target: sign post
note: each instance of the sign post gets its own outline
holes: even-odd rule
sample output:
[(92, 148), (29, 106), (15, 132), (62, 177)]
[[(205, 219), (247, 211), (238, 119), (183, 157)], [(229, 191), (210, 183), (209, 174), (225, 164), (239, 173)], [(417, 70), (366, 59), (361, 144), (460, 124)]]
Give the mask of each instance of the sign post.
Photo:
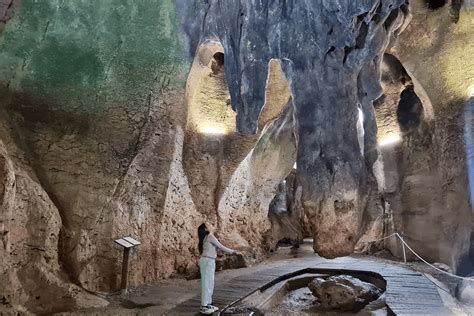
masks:
[(135, 247), (141, 244), (140, 242), (130, 237), (124, 237), (114, 241), (114, 242), (122, 247), (123, 247), (124, 252), (123, 253), (122, 272), (121, 281), (121, 288), (122, 294), (126, 294), (127, 293), (128, 283), (128, 275), (130, 256), (130, 250)]

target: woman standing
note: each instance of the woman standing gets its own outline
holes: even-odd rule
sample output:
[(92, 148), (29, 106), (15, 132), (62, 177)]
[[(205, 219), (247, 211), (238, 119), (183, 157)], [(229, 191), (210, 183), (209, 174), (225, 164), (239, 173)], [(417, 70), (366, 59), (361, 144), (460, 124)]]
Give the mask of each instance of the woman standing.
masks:
[(198, 227), (198, 232), (199, 242), (198, 246), (201, 257), (199, 261), (201, 280), (201, 305), (200, 312), (203, 314), (211, 314), (219, 310), (218, 308), (212, 305), (212, 296), (214, 288), (215, 261), (217, 254), (217, 250), (220, 250), (226, 253), (231, 254), (236, 253), (236, 251), (222, 245), (208, 229), (204, 223)]

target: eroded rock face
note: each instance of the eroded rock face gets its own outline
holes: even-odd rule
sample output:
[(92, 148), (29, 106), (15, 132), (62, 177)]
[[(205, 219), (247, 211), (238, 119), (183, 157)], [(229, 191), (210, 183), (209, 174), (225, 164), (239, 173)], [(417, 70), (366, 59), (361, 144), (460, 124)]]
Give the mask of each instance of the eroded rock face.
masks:
[[(395, 181), (379, 176), (390, 159), (377, 148), (377, 126), (398, 122), (398, 113), (386, 102), (378, 112), (372, 104), (384, 91), (380, 84), (382, 57), (393, 34), (403, 43), (417, 43), (399, 36), (411, 11), (403, 0), (333, 1), (226, 1), (225, 5), (218, 1), (153, 0), (149, 3), (66, 2), (0, 1), (0, 107), (1, 112), (0, 205), (2, 209), (2, 232), (7, 288), (14, 292), (0, 292), (16, 309), (46, 312), (63, 309), (63, 302), (47, 311), (41, 300), (66, 291), (69, 307), (82, 300), (71, 292), (83, 293), (76, 285), (92, 291), (116, 290), (120, 276), (121, 253), (112, 241), (127, 234), (143, 242), (132, 258), (130, 280), (135, 285), (179, 274), (195, 273), (197, 264), (196, 227), (204, 221), (214, 225), (221, 240), (232, 247), (247, 247), (263, 255), (272, 228), (267, 212), (278, 185), (287, 178), (297, 160), (289, 208), (303, 220), (302, 229), (314, 237), (314, 249), (324, 256), (332, 257), (351, 253), (361, 233), (379, 236), (381, 210), (388, 202), (403, 215), (399, 225), (417, 241), (416, 232), (443, 223), (438, 235), (445, 236), (439, 252), (457, 262), (450, 249), (453, 241), (460, 253), (465, 249), (467, 194), (465, 184), (458, 112), (451, 117), (448, 100), (440, 95), (450, 87), (442, 85), (443, 78), (434, 80), (431, 99), (442, 100), (439, 125), (432, 134), (440, 148), (440, 177), (428, 177), (426, 171), (437, 164), (425, 164), (424, 147), (409, 147), (411, 160), (420, 158), (419, 165), (408, 160), (405, 174), (394, 174)], [(414, 86), (401, 99), (413, 101), (413, 91), (427, 108), (414, 80), (430, 82), (429, 65), (418, 62), (432, 53), (424, 41), (424, 50), (418, 60), (409, 60), (412, 44), (392, 46), (391, 52), (409, 70)], [(447, 210), (460, 209), (457, 217), (437, 206), (431, 214), (422, 214), (422, 203), (416, 204), (417, 220), (413, 222), (405, 206), (412, 208), (416, 196), (421, 193), (424, 202), (437, 190), (422, 190), (426, 181), (444, 183), (439, 202)], [(410, 185), (390, 191), (385, 188), (404, 179)], [(380, 202), (378, 193), (385, 190), (396, 198)], [(462, 27), (453, 31), (459, 40), (466, 30)], [(430, 29), (423, 28), (427, 38), (435, 38)], [(441, 70), (453, 64), (438, 61)], [(390, 89), (400, 89), (399, 77)], [(37, 270), (49, 276), (33, 277)], [(447, 80), (449, 86), (457, 87), (457, 81)], [(395, 124), (395, 132), (406, 132)], [(410, 33), (418, 34), (418, 24)], [(420, 126), (427, 116), (420, 116)]]
[[(381, 108), (386, 107), (398, 112), (408, 105), (411, 109), (416, 111), (417, 103), (422, 106), (418, 121), (404, 121), (404, 117), (398, 117), (398, 124), (401, 131), (402, 140), (381, 148), (385, 165), (386, 201), (390, 204), (387, 210), (393, 217), (394, 229), (404, 234), (408, 243), (424, 257), (432, 261), (440, 261), (455, 269), (463, 255), (468, 252), (472, 227), (471, 207), (469, 201), (469, 186), (467, 180), (467, 169), (464, 132), (465, 126), (464, 109), (469, 98), (469, 88), (474, 82), (472, 77), (473, 61), (468, 56), (472, 55), (472, 47), (463, 43), (473, 41), (472, 4), (466, 3), (462, 9), (458, 1), (446, 2), (437, 7), (428, 7), (425, 1), (411, 1), (413, 17), (411, 22), (403, 33), (393, 42), (389, 51), (392, 62), (399, 63), (398, 67), (405, 74), (388, 78), (391, 83), (384, 84), (389, 95), (395, 95), (393, 101), (386, 100)], [(396, 255), (401, 256), (400, 246), (393, 243), (389, 247)], [(412, 118), (416, 117), (412, 111)]]
[[(7, 312), (9, 307), (19, 311), (37, 313), (48, 313), (68, 310), (72, 308), (105, 307), (109, 302), (85, 292), (79, 287), (70, 283), (68, 278), (61, 268), (58, 258), (59, 254), (58, 243), (62, 222), (57, 208), (43, 188), (34, 172), (28, 165), (25, 153), (19, 149), (12, 146), (14, 142), (6, 136), (6, 124), (4, 111), (0, 128), (0, 133), (7, 146), (0, 140), (0, 235), (2, 239), (0, 246), (1, 263), (0, 268), (0, 282), (2, 286), (0, 293), (0, 313)], [(56, 298), (61, 292), (61, 300)]]
[(219, 217), (221, 221), (220, 228), (223, 233), (223, 239), (234, 240), (256, 247), (265, 245), (264, 236), (271, 226), (268, 217), (268, 207), (275, 194), (275, 188), (290, 172), (296, 158), (296, 137), (294, 127), (294, 112), (292, 103), (290, 101), (279, 117), (266, 126), (254, 148), (245, 158), (234, 173), (223, 195), (219, 205)]
[[(259, 124), (263, 130), (257, 135), (244, 135), (236, 131), (236, 116), (230, 105), (229, 92), (226, 81), (223, 48), (217, 41), (207, 41), (199, 47), (188, 78), (187, 86), (188, 116), (183, 158), (183, 165), (196, 209), (202, 216), (202, 221), (215, 227), (221, 240), (235, 247), (249, 247), (249, 251), (260, 257), (266, 244), (263, 237), (270, 229), (270, 223), (267, 217), (269, 204), (274, 194), (277, 183), (283, 180), (290, 170), (296, 159), (296, 144), (294, 106), (290, 99), (289, 84), (283, 75), (280, 61), (270, 60), (265, 105)], [(264, 162), (274, 167), (263, 166)]]
[(312, 236), (311, 227), (301, 204), (301, 195), (302, 187), (297, 183), (296, 171), (295, 167), (290, 174), (284, 181), (279, 184), (277, 193), (269, 206), (269, 217), (272, 227), (267, 236), (268, 242), (272, 249), (276, 248), (280, 240), (289, 241), (294, 247), (302, 242), (304, 238), (308, 238)]
[[(148, 10), (145, 5), (129, 4), (111, 7), (103, 3), (38, 3), (24, 0), (2, 30), (0, 61), (0, 138), (13, 165), (16, 182), (15, 199), (1, 197), (2, 214), (8, 213), (7, 249), (0, 269), (9, 269), (0, 291), (16, 310), (45, 313), (103, 304), (103, 300), (91, 298), (81, 287), (91, 291), (110, 291), (116, 289), (120, 278), (121, 250), (113, 245), (113, 239), (129, 235), (141, 241), (143, 246), (132, 255), (130, 279), (132, 284), (148, 282), (185, 271), (196, 256), (195, 229), (199, 222), (190, 220), (196, 212), (191, 207), (192, 203), (181, 166), (186, 114), (184, 85), (188, 68), (176, 36), (174, 6), (170, 1), (158, 1)], [(160, 24), (151, 23), (159, 15)], [(56, 299), (64, 294), (65, 300)]]
[(337, 276), (329, 277), (328, 279), (316, 278), (308, 284), (308, 288), (310, 289), (314, 296), (316, 296), (320, 302), (322, 307), (329, 310), (348, 311), (357, 311), (361, 309), (370, 302), (375, 300), (382, 294), (381, 290), (372, 284), (365, 282), (353, 277), (345, 275), (347, 276)]
[[(259, 114), (263, 104), (265, 89), (265, 75), (268, 71), (267, 61), (271, 58), (278, 58), (282, 60), (285, 76), (290, 79), (298, 126), (298, 176), (303, 189), (302, 204), (313, 226), (314, 248), (322, 255), (330, 257), (351, 253), (359, 236), (363, 210), (366, 206), (367, 188), (367, 174), (364, 158), (361, 154), (357, 138), (358, 104), (362, 107), (367, 119), (366, 127), (375, 127), (373, 113), (369, 106), (381, 93), (378, 82), (379, 66), (382, 53), (388, 43), (390, 35), (402, 25), (408, 9), (403, 1), (370, 1), (362, 3), (346, 2), (291, 4), (284, 2), (265, 3), (231, 1), (224, 8), (213, 2), (199, 12), (205, 26), (202, 30), (191, 28), (190, 34), (202, 41), (216, 37), (223, 45), (226, 52), (225, 66), (232, 104), (237, 113), (237, 130), (247, 133), (256, 133)], [(370, 152), (373, 147), (374, 129), (366, 134), (366, 150)], [(271, 29), (264, 25), (274, 25)]]
[(9, 20), (10, 20), (13, 15), (13, 11), (14, 7), (18, 5), (19, 0), (1, 0), (0, 3), (0, 35), (2, 31), (5, 23)]

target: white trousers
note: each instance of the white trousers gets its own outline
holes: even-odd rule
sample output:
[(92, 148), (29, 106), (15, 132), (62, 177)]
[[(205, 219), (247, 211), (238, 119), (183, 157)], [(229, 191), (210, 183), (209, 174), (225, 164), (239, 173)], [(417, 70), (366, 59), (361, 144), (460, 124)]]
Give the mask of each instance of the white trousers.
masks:
[(214, 287), (215, 263), (215, 259), (205, 257), (201, 257), (199, 261), (201, 280), (201, 306), (206, 306), (212, 304), (212, 298)]

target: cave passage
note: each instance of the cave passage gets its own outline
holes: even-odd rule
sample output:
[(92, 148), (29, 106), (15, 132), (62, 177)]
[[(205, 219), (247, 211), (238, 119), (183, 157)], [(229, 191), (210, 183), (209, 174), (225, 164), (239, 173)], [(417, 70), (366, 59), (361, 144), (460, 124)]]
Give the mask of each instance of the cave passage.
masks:
[[(344, 313), (449, 315), (447, 293), (464, 293), (474, 307), (474, 284), (456, 278), (457, 274), (474, 275), (474, 44), (474, 0), (248, 0), (213, 0), (83, 1), (0, 0), (0, 239), (0, 315), (115, 314), (192, 315), (213, 310), (212, 301), (222, 311), (235, 302), (247, 300), (241, 315), (277, 314), (338, 315)], [(214, 297), (200, 300), (200, 279), (209, 293), (215, 280)], [(427, 272), (442, 283), (443, 298)], [(403, 236), (409, 247), (392, 237)], [(431, 270), (427, 262), (445, 271)]]

